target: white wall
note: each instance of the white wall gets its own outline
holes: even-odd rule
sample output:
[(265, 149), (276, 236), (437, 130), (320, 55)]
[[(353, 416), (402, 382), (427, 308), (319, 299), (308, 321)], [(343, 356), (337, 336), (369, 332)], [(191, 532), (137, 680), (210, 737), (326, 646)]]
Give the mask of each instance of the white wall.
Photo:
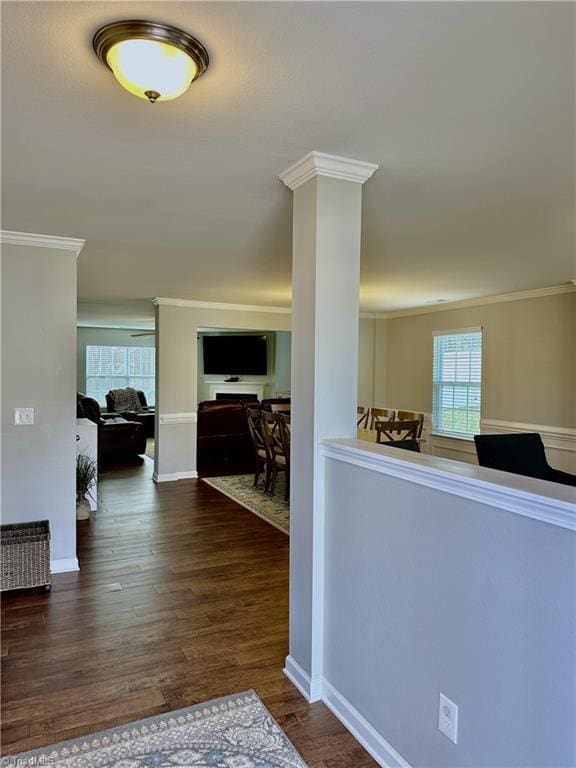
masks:
[[(75, 479), (76, 435), (75, 431), (76, 256), (72, 251), (3, 244), (1, 261), (2, 287), (2, 510), (3, 522), (21, 522), (48, 519), (51, 525), (53, 566), (70, 569), (76, 562)], [(14, 407), (34, 407), (35, 421), (34, 426), (14, 426)]]
[[(325, 604), (324, 679), (413, 767), (493, 768), (504, 766), (572, 766), (576, 764), (576, 645), (576, 532), (359, 466), (330, 458), (326, 459)], [(438, 699), (441, 691), (459, 706), (458, 744), (454, 744), (438, 731)], [(532, 480), (532, 487), (552, 486), (562, 498), (569, 499), (572, 489)], [(491, 470), (475, 469), (484, 479), (503, 474)], [(416, 456), (409, 461), (430, 464), (439, 460)], [(337, 697), (331, 696), (342, 714), (350, 715)]]

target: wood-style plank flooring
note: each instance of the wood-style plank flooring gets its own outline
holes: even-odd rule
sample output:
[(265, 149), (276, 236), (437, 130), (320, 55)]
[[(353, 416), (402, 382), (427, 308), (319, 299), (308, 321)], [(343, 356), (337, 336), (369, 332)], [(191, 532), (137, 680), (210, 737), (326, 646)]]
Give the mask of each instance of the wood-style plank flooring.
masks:
[(38, 590), (2, 595), (2, 741), (4, 754), (35, 748), (251, 688), (258, 693), (311, 768), (364, 768), (377, 765), (321, 702), (309, 706), (281, 672), (287, 651), (288, 589), (288, 537), (197, 479), (157, 485), (151, 481), (152, 463), (147, 457), (142, 463), (108, 468), (101, 473), (99, 509), (89, 521), (78, 523), (80, 573), (55, 575), (51, 595)]

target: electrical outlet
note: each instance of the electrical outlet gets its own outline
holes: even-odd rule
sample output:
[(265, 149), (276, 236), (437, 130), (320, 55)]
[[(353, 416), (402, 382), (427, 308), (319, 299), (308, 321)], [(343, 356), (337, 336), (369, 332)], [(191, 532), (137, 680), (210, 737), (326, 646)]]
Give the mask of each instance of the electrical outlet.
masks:
[(15, 408), (15, 425), (34, 425), (34, 408)]
[(458, 716), (458, 706), (444, 695), (440, 692), (439, 701), (439, 716), (438, 727), (441, 732), (450, 739), (453, 743), (457, 744)]

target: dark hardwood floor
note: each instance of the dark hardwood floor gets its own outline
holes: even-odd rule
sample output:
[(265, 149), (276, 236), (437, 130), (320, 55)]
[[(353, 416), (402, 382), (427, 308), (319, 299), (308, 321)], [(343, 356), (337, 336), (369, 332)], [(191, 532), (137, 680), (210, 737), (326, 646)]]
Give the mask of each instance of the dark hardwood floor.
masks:
[(37, 590), (2, 595), (2, 738), (4, 755), (35, 748), (251, 688), (257, 692), (311, 768), (363, 768), (377, 765), (321, 702), (310, 706), (281, 673), (287, 649), (288, 592), (288, 537), (199, 480), (156, 485), (151, 481), (152, 463), (147, 457), (143, 463), (105, 469), (101, 472), (99, 509), (89, 521), (78, 523), (80, 573), (55, 575), (51, 595)]

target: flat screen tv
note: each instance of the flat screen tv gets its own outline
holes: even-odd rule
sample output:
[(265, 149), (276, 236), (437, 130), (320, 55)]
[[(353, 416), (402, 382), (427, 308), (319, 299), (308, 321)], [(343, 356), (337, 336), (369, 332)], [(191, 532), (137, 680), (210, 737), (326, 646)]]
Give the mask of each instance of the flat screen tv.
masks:
[(204, 374), (227, 375), (267, 375), (267, 337), (263, 335), (207, 335), (203, 337)]

